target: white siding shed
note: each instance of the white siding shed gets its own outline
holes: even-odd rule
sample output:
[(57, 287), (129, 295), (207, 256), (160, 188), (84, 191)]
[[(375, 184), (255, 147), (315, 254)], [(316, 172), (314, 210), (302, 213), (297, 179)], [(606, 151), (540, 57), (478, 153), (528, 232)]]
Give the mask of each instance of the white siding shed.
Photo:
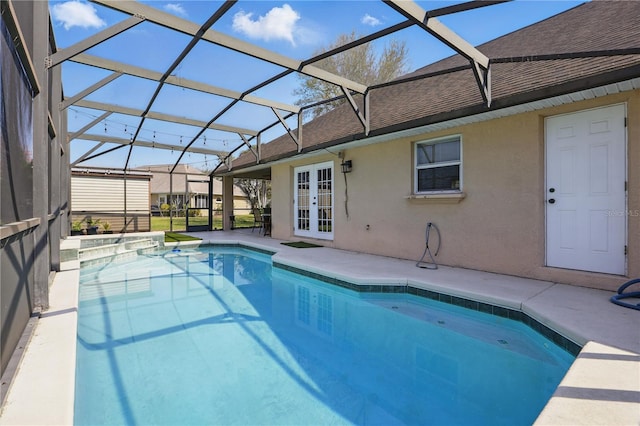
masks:
[(151, 174), (142, 172), (127, 172), (126, 179), (123, 173), (98, 169), (73, 169), (71, 179), (71, 192), (72, 222), (99, 219), (102, 223), (109, 222), (114, 232), (137, 232), (150, 230), (150, 184)]

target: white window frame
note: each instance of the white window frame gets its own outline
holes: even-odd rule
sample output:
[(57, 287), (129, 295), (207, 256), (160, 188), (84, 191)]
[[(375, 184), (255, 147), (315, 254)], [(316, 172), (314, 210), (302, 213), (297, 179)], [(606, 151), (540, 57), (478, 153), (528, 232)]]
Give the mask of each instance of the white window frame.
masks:
[(208, 208), (208, 195), (206, 194), (195, 194), (194, 199), (194, 207), (197, 208), (204, 209)]
[[(458, 134), (438, 138), (418, 141), (413, 144), (413, 155), (414, 159), (413, 164), (413, 194), (421, 195), (428, 194), (440, 194), (461, 193), (463, 190), (463, 140), (462, 135)], [(454, 166), (459, 165), (459, 183), (458, 188), (443, 190), (434, 190), (418, 191), (418, 171), (426, 169)], [(433, 164), (422, 165), (418, 165), (418, 147), (421, 145), (433, 145), (441, 143), (451, 142), (456, 140), (459, 141), (460, 149), (460, 159), (456, 161), (441, 162)]]

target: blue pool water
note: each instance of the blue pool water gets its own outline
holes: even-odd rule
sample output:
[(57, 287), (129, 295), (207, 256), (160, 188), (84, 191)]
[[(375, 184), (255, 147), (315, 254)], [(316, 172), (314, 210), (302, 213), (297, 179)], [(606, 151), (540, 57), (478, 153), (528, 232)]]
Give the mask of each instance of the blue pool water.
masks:
[(406, 294), (360, 294), (272, 267), (269, 256), (244, 249), (205, 247), (195, 251), (169, 252), (140, 257), (135, 261), (81, 270), (75, 411), (75, 424), (266, 425), (352, 424), (515, 425), (532, 424), (573, 361), (573, 357), (521, 323)]

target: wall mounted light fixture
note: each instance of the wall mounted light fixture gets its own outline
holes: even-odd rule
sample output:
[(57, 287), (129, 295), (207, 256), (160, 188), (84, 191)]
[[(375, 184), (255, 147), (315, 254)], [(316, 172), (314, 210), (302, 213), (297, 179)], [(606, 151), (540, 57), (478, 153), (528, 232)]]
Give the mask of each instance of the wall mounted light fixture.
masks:
[(341, 169), (342, 173), (350, 173), (352, 170), (352, 161), (350, 160), (346, 160), (341, 163)]

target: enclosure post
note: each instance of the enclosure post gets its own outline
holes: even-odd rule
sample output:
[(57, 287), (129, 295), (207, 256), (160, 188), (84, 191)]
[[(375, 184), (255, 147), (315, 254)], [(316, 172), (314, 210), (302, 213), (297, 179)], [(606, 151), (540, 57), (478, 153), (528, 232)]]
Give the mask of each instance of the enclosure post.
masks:
[[(34, 277), (33, 300), (34, 305), (43, 309), (49, 309), (49, 274), (51, 267), (48, 245), (50, 245), (48, 227), (49, 201), (49, 181), (48, 177), (50, 148), (48, 124), (48, 98), (49, 92), (44, 85), (42, 90), (33, 98), (33, 160), (32, 164), (33, 172), (33, 217), (40, 218), (40, 224), (34, 231), (34, 249), (33, 262)], [(48, 2), (31, 2), (33, 23), (33, 36), (26, 39), (32, 41), (30, 45), (33, 63), (38, 65), (36, 69), (36, 75), (41, 84), (46, 85), (49, 77), (49, 73), (44, 66), (44, 59), (48, 56), (49, 36), (49, 23)], [(59, 245), (59, 237), (54, 243)]]
[(124, 206), (123, 204), (124, 210), (124, 231), (126, 234), (127, 230), (127, 179), (127, 172), (126, 167), (123, 171), (124, 193)]
[(224, 176), (223, 179), (222, 197), (223, 201), (223, 230), (232, 230), (232, 222), (230, 216), (234, 215), (234, 199), (233, 186), (234, 180), (233, 176)]
[[(66, 136), (65, 130), (60, 126), (64, 112), (55, 107), (50, 110), (51, 120), (49, 127), (50, 144), (49, 185), (49, 238), (51, 271), (60, 271), (60, 239), (68, 233), (62, 233), (62, 227), (63, 219), (61, 210), (62, 206), (61, 170), (64, 169), (66, 173), (69, 166), (65, 166), (63, 161), (67, 148), (64, 143)], [(62, 97), (62, 92), (61, 69), (58, 67), (51, 71), (51, 87), (49, 96), (52, 97), (50, 104), (55, 105)]]
[[(187, 208), (190, 207), (190, 201), (188, 183), (188, 174), (186, 174), (187, 170), (185, 166), (185, 173), (184, 177), (185, 179), (185, 183), (184, 181), (185, 186), (183, 198), (184, 209), (185, 219), (185, 225), (188, 221), (187, 217), (188, 211), (187, 213)], [(186, 229), (186, 224), (185, 226), (185, 231)]]
[(209, 175), (208, 188), (208, 223), (208, 230), (211, 231), (213, 230), (213, 177)]
[(173, 232), (173, 202), (172, 204), (173, 198), (173, 172), (170, 172), (170, 180), (169, 197), (170, 225), (170, 231)]
[(66, 238), (70, 233), (71, 206), (70, 201), (70, 172), (71, 168), (70, 161), (70, 146), (65, 142), (67, 139), (67, 111), (65, 110), (60, 112), (59, 127), (59, 135), (58, 139), (64, 152), (61, 157), (60, 168), (58, 172), (60, 181), (60, 210), (61, 218), (60, 223), (61, 237)]

